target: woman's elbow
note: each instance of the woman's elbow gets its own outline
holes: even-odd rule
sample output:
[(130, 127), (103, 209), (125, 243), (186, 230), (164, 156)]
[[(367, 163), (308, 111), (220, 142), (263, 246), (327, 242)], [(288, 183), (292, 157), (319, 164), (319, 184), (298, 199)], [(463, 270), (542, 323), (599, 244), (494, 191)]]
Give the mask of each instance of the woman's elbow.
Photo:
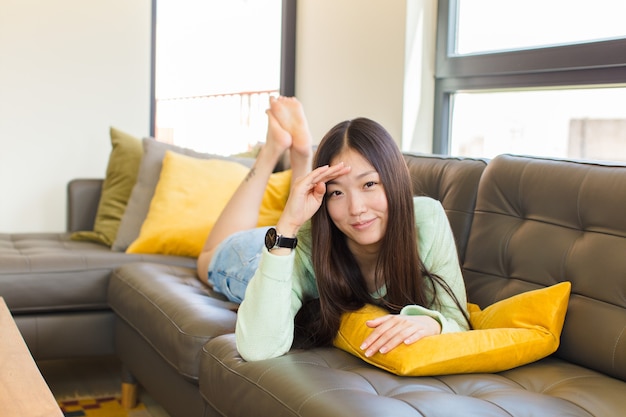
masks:
[(242, 359), (248, 362), (252, 362), (275, 358), (283, 355), (287, 352), (282, 350), (274, 351), (266, 351), (263, 349), (256, 347), (237, 342), (237, 350)]

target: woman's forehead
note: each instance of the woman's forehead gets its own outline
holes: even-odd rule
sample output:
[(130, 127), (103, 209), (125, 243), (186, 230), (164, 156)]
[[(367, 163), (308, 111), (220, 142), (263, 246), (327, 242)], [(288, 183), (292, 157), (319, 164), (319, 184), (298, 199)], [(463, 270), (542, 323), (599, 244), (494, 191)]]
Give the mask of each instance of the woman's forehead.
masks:
[(355, 167), (368, 167), (373, 170), (374, 168), (370, 161), (365, 158), (362, 154), (351, 148), (346, 147), (338, 154), (331, 159), (331, 166), (341, 162), (344, 162), (345, 165), (353, 166), (353, 171)]

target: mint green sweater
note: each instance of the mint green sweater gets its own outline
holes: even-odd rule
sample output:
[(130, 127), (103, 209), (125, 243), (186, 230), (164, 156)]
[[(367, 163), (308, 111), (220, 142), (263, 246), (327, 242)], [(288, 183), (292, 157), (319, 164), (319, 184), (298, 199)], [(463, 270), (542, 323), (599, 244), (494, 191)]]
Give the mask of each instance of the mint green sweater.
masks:
[[(306, 223), (298, 233), (298, 247), (288, 256), (273, 255), (264, 248), (259, 267), (247, 287), (245, 297), (238, 311), (236, 330), (237, 349), (244, 360), (251, 361), (266, 359), (283, 355), (290, 349), (293, 341), (294, 319), (304, 301), (319, 297), (311, 260), (311, 236), (310, 223)], [(415, 219), (417, 227), (420, 256), (426, 268), (446, 281), (462, 306), (467, 305), (466, 294), (453, 235), (446, 215), (439, 201), (426, 197), (414, 197)], [(438, 292), (437, 310), (432, 310), (416, 305), (407, 305), (402, 309), (401, 314), (431, 316), (441, 324), (443, 334), (467, 330), (467, 324), (462, 313), (451, 297), (441, 288)]]

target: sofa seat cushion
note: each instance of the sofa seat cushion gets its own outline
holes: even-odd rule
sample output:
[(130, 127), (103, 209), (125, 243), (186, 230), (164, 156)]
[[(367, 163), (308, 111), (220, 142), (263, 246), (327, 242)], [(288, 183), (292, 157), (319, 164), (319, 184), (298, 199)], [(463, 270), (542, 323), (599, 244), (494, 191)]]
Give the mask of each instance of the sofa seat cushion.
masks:
[(200, 356), (203, 345), (213, 337), (234, 331), (237, 305), (231, 303), (202, 283), (195, 276), (195, 269), (147, 263), (126, 264), (113, 272), (109, 286), (109, 303), (116, 315), (138, 333), (160, 356), (183, 376), (197, 382)]
[(27, 314), (45, 312), (57, 312), (108, 309), (107, 298), (107, 288), (110, 275), (114, 268), (127, 262), (148, 261), (159, 262), (191, 267), (195, 266), (195, 259), (190, 258), (156, 255), (131, 255), (114, 252), (105, 246), (96, 243), (70, 240), (69, 233), (21, 233), (17, 234), (0, 234), (0, 292), (13, 314)]
[(244, 362), (237, 353), (233, 334), (215, 338), (202, 350), (200, 390), (207, 403), (220, 415), (259, 415), (254, 410), (263, 410), (263, 415), (282, 416), (396, 416), (481, 416), (606, 416), (621, 415), (626, 406), (626, 383), (591, 370), (553, 358), (547, 358), (537, 362), (497, 374), (450, 375), (435, 377), (400, 377), (380, 370), (345, 352), (333, 348), (293, 351), (282, 357), (256, 362)]

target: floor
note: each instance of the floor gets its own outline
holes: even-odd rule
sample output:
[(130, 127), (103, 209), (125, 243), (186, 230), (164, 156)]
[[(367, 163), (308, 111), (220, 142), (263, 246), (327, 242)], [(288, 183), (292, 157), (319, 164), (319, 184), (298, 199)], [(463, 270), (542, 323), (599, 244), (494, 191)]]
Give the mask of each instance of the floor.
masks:
[[(119, 397), (121, 390), (121, 364), (115, 356), (110, 357), (90, 358), (84, 358), (68, 360), (52, 360), (36, 362), (39, 368), (56, 399), (60, 400), (104, 397), (111, 396)], [(168, 413), (161, 407), (145, 392), (140, 389), (139, 399), (145, 406), (149, 413), (150, 417), (170, 417)]]

